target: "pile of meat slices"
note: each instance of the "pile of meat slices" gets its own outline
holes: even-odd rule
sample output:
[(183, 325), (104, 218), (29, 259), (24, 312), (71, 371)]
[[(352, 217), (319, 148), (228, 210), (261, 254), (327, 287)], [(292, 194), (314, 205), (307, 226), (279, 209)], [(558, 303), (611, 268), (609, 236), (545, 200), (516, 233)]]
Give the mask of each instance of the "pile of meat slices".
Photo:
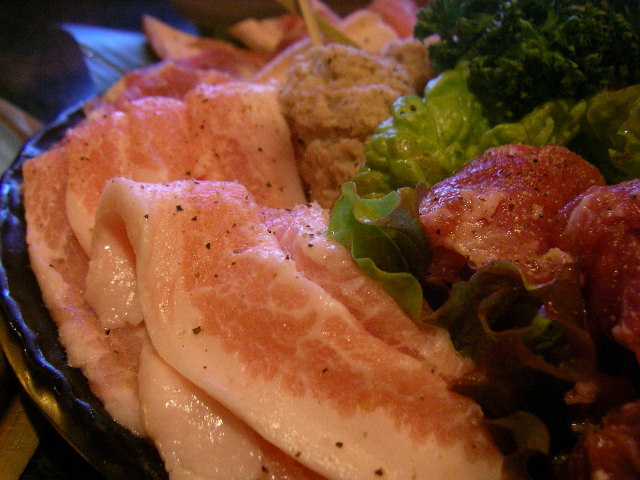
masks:
[[(269, 54), (237, 53), (231, 46), (205, 42), (179, 61), (170, 58), (147, 70), (130, 74), (109, 93), (87, 107), (87, 120), (67, 132), (64, 141), (24, 165), (24, 198), (31, 263), (71, 364), (81, 369), (115, 421), (155, 443), (172, 478), (254, 479), (363, 478), (432, 479), (499, 478), (504, 459), (484, 426), (481, 408), (472, 400), (452, 392), (446, 386), (473, 367), (454, 352), (446, 330), (414, 323), (376, 283), (361, 273), (345, 249), (324, 236), (329, 212), (313, 201), (300, 177), (290, 128), (279, 107), (278, 92), (285, 65), (298, 58), (292, 53), (310, 47), (304, 37)], [(638, 181), (608, 188), (594, 167), (562, 147), (507, 146), (488, 152), (456, 176), (434, 187), (421, 203), (421, 216), (438, 252), (432, 270), (453, 279), (461, 265), (501, 258), (517, 261), (531, 278), (543, 279), (558, 266), (583, 257), (587, 291), (607, 290), (607, 300), (591, 294), (592, 323), (638, 353), (638, 241)], [(356, 13), (367, 20), (361, 38), (376, 30), (396, 40), (409, 34), (417, 6), (411, 2), (374, 1), (370, 8)], [(184, 46), (184, 36), (147, 22), (147, 28), (159, 30)], [(623, 438), (616, 429), (592, 432), (593, 438)], [(618, 255), (602, 246), (616, 244)], [(332, 18), (325, 5), (315, 6)]]

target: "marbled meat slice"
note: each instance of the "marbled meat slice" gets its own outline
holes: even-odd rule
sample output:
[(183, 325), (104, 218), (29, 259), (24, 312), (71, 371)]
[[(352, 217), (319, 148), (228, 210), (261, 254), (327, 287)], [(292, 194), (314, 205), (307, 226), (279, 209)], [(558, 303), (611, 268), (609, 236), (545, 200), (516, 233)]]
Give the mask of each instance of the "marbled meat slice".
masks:
[(161, 182), (187, 178), (231, 181), (236, 180), (244, 184), (263, 205), (274, 207), (290, 206), (306, 201), (297, 171), (289, 130), (279, 108), (276, 86), (235, 82), (214, 86), (202, 85), (186, 95), (184, 101), (165, 97), (147, 97), (124, 104), (122, 110), (107, 112), (96, 111), (83, 123), (68, 132), (63, 145), (68, 157), (69, 169), (66, 204), (69, 221), (85, 252), (89, 252), (94, 216), (102, 187), (112, 177), (121, 176), (144, 182)]
[(466, 266), (477, 267), (494, 260), (510, 260), (517, 264), (530, 280), (542, 282), (552, 277), (555, 269), (573, 260), (551, 245), (558, 211), (568, 202), (591, 186), (604, 184), (604, 179), (596, 167), (564, 147), (553, 145), (538, 147), (514, 144), (490, 149), (451, 177), (431, 187), (421, 201), (419, 209), (422, 221), (430, 235), (434, 253), (433, 273), (448, 280), (455, 280), (458, 272)]
[(88, 379), (91, 390), (103, 403), (107, 411), (117, 422), (138, 434), (144, 434), (144, 428), (141, 421), (137, 388), (137, 374), (139, 354), (144, 332), (141, 326), (126, 325), (118, 329), (110, 329), (104, 326), (84, 298), (85, 282), (89, 260), (77, 241), (64, 213), (64, 200), (66, 185), (66, 155), (63, 149), (58, 147), (26, 162), (23, 167), (24, 183), (24, 203), (27, 226), (26, 238), (31, 266), (40, 287), (44, 302), (58, 328), (60, 342), (65, 348), (69, 365), (79, 368)]
[(97, 108), (122, 109), (123, 105), (134, 100), (150, 96), (160, 96), (178, 99), (182, 99), (186, 93), (200, 84), (216, 85), (236, 80), (232, 75), (214, 70), (197, 68), (189, 65), (183, 65), (179, 61), (165, 60), (153, 64), (147, 67), (137, 69), (127, 73), (122, 77), (102, 95), (94, 100), (89, 102), (83, 107), (83, 111), (89, 113)]
[(473, 365), (455, 352), (447, 331), (436, 326), (419, 324), (412, 320), (384, 290), (380, 284), (363, 273), (344, 246), (323, 235), (328, 226), (329, 212), (314, 203), (296, 206), (292, 209), (265, 209), (264, 213), (267, 226), (276, 237), (280, 246), (295, 263), (297, 268), (308, 278), (319, 285), (347, 308), (368, 332), (404, 353), (420, 359), (432, 367), (437, 374), (448, 380), (458, 378)]
[[(498, 478), (503, 461), (482, 421), (482, 412), (476, 403), (447, 389), (446, 382), (421, 361), (398, 351), (368, 333), (343, 305), (299, 272), (264, 224), (260, 209), (245, 188), (237, 183), (178, 181), (166, 185), (138, 183), (116, 178), (106, 186), (97, 216), (96, 237), (102, 229), (120, 229), (122, 236), (108, 236), (112, 242), (131, 242), (136, 262), (123, 262), (122, 268), (135, 268), (138, 296), (150, 338), (159, 355), (175, 369), (230, 410), (270, 442), (323, 476), (342, 480), (370, 478), (425, 479)], [(95, 242), (92, 249), (95, 256), (113, 246)], [(104, 272), (106, 282), (119, 272)]]
[(635, 353), (640, 360), (640, 179), (614, 185), (592, 187), (568, 204), (560, 213), (558, 246), (569, 252), (579, 260), (584, 276), (584, 288), (588, 314), (589, 329), (592, 333), (610, 335)]
[(139, 374), (139, 387), (143, 418), (147, 433), (159, 451), (171, 480), (317, 480), (321, 478), (267, 442), (231, 412), (189, 381), (161, 359), (146, 337), (141, 354)]

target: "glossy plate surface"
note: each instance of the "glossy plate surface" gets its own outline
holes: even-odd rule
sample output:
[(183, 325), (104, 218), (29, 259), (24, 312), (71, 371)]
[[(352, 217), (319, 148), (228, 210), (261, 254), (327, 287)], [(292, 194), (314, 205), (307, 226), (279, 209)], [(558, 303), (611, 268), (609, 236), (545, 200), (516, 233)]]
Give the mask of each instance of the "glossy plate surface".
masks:
[(132, 479), (141, 480), (165, 480), (167, 476), (163, 463), (156, 450), (149, 442), (134, 435), (113, 420), (90, 390), (83, 373), (67, 364), (64, 349), (58, 340), (57, 329), (43, 303), (40, 290), (31, 269), (25, 241), (25, 222), (21, 193), (22, 178), (21, 167), (24, 161), (41, 153), (62, 138), (66, 129), (74, 125), (83, 118), (81, 110), (74, 109), (65, 113), (33, 137), (24, 145), (17, 158), (0, 180), (0, 314), (0, 342), (12, 367), (26, 391), (61, 435), (90, 463), (110, 480)]

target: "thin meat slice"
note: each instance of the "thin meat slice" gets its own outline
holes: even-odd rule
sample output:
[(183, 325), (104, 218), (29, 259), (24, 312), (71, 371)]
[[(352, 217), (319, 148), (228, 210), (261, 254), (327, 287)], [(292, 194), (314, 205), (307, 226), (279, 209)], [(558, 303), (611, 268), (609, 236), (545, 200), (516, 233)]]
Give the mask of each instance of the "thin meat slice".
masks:
[(610, 335), (635, 353), (640, 360), (640, 180), (633, 180), (615, 185), (592, 187), (568, 204), (560, 213), (558, 246), (569, 252), (579, 260), (584, 276), (584, 288), (588, 314), (589, 329), (592, 333)]
[(134, 100), (150, 96), (160, 96), (178, 99), (182, 99), (186, 93), (200, 84), (207, 84), (214, 85), (237, 80), (232, 75), (215, 70), (198, 68), (188, 65), (183, 65), (178, 61), (164, 60), (143, 68), (137, 69), (127, 73), (122, 77), (102, 95), (84, 106), (83, 110), (88, 113), (98, 108), (106, 109), (122, 109), (125, 104)]
[(103, 402), (106, 410), (117, 422), (138, 434), (144, 435), (144, 428), (141, 421), (137, 388), (138, 361), (144, 330), (139, 326), (126, 325), (123, 329), (107, 329), (84, 299), (84, 284), (89, 261), (77, 240), (64, 213), (64, 199), (67, 179), (65, 150), (57, 146), (40, 156), (25, 162), (23, 166), (24, 184), (24, 203), (27, 226), (26, 238), (31, 267), (38, 281), (44, 302), (58, 328), (60, 342), (66, 350), (69, 366), (80, 368), (87, 379), (92, 392)]
[(270, 209), (264, 211), (267, 226), (276, 237), (280, 246), (295, 263), (297, 268), (308, 278), (319, 285), (347, 308), (368, 332), (404, 353), (419, 359), (432, 367), (437, 374), (449, 381), (463, 375), (472, 365), (455, 352), (447, 331), (433, 325), (419, 325), (410, 318), (384, 290), (380, 284), (363, 273), (344, 246), (323, 235), (328, 228), (329, 212), (316, 204), (305, 204), (289, 209)]
[(592, 185), (604, 185), (604, 180), (596, 167), (564, 147), (553, 145), (538, 147), (515, 144), (490, 149), (451, 177), (433, 186), (422, 200), (419, 209), (422, 221), (430, 235), (434, 253), (434, 274), (449, 280), (455, 280), (458, 272), (466, 266), (477, 267), (494, 260), (510, 260), (517, 264), (531, 281), (543, 282), (553, 277), (557, 269), (573, 260), (552, 245), (557, 212), (568, 202)]
[(230, 74), (237, 78), (248, 79), (269, 60), (269, 56), (261, 53), (240, 48), (226, 41), (214, 38), (195, 35), (180, 30), (150, 15), (144, 15), (142, 21), (142, 28), (154, 52), (162, 59), (180, 60), (198, 68), (213, 69)]
[(111, 177), (120, 176), (144, 182), (163, 182), (186, 178), (241, 181), (263, 205), (274, 207), (291, 206), (304, 201), (305, 197), (298, 174), (288, 128), (279, 108), (276, 86), (244, 83), (227, 83), (214, 86), (202, 85), (186, 95), (184, 101), (165, 97), (147, 97), (124, 104), (122, 110), (107, 112), (97, 110), (84, 123), (68, 131), (63, 147), (68, 155), (69, 175), (67, 186), (66, 207), (69, 221), (85, 252), (89, 252), (95, 212), (103, 186)]
[(195, 141), (200, 140), (222, 170), (223, 176), (218, 178), (192, 170), (191, 175), (202, 179), (231, 181), (235, 179), (247, 188), (259, 204), (269, 207), (289, 207), (305, 202), (304, 191), (299, 177), (289, 128), (281, 110), (279, 102), (279, 87), (275, 84), (257, 84), (245, 82), (235, 82), (217, 86), (201, 85), (187, 94), (185, 100), (189, 125)]
[(413, 36), (413, 31), (416, 21), (416, 17), (418, 10), (418, 5), (412, 0), (372, 0), (367, 8), (372, 11), (380, 15), (385, 22), (392, 27), (400, 38), (407, 38)]
[(147, 338), (142, 349), (139, 373), (140, 394), (143, 416), (147, 433), (156, 446), (165, 463), (165, 467), (172, 480), (188, 479), (193, 480), (320, 480), (318, 476), (266, 442), (231, 412), (186, 379), (160, 358)]
[[(114, 230), (113, 225), (121, 225), (122, 237), (105, 236), (113, 242), (130, 242), (136, 262), (122, 262), (122, 268), (135, 269), (138, 297), (149, 336), (159, 355), (176, 370), (247, 423), (265, 439), (324, 477), (343, 480), (369, 478), (498, 478), (503, 460), (485, 429), (479, 407), (472, 400), (448, 391), (445, 381), (421, 361), (398, 351), (368, 333), (341, 303), (299, 272), (264, 224), (260, 209), (243, 186), (234, 183), (177, 181), (167, 185), (143, 184), (116, 178), (106, 186), (97, 218), (93, 251), (94, 259), (114, 245), (100, 242), (102, 229)], [(106, 283), (117, 272), (103, 272)]]

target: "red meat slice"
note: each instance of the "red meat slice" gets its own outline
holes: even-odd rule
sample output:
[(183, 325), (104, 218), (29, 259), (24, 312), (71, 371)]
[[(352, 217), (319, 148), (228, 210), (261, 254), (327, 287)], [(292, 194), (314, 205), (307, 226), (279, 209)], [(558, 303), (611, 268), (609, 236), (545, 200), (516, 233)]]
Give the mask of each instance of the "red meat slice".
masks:
[(640, 180), (636, 179), (616, 185), (592, 187), (567, 205), (559, 215), (559, 237), (556, 245), (570, 253), (581, 262), (585, 280), (584, 288), (587, 304), (589, 328), (592, 332), (610, 335), (635, 353), (640, 360)]
[(563, 147), (552, 145), (541, 147), (518, 145), (507, 145), (489, 150), (451, 177), (433, 186), (422, 200), (420, 206), (421, 219), (430, 235), (434, 252), (434, 265), (432, 269), (435, 274), (448, 280), (453, 280), (464, 266), (478, 267), (492, 260), (509, 260), (515, 262), (531, 281), (542, 282), (551, 277), (557, 267), (571, 260), (566, 254), (554, 248), (551, 242), (558, 212), (565, 204), (591, 186), (604, 184), (604, 179), (595, 166)]

